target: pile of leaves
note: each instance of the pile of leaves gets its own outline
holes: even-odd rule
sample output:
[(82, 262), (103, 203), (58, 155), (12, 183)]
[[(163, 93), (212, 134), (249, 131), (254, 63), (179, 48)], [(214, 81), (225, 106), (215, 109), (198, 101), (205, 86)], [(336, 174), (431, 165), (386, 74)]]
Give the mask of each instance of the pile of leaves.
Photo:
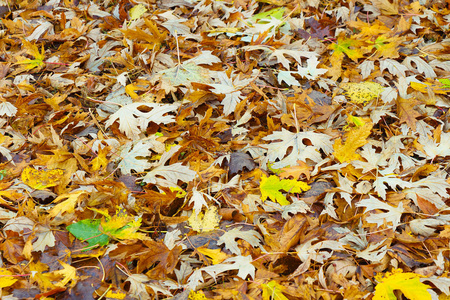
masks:
[(379, 0), (373, 1), (267, 0), (108, 0), (98, 1), (72, 0), (1, 1), (0, 6), (0, 227), (0, 289), (2, 299), (322, 299), (450, 299), (449, 255), (450, 229), (450, 181), (449, 177), (450, 137), (448, 118), (450, 82), (450, 5), (446, 1)]

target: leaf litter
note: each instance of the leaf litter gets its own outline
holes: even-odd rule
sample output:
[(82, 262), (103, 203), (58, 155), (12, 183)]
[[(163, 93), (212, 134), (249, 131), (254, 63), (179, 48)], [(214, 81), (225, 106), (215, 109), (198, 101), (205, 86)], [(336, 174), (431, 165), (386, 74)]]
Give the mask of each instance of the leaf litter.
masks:
[(0, 4), (1, 25), (0, 98), (0, 225), (0, 284), (2, 299), (46, 298), (51, 299), (236, 299), (364, 299), (447, 299), (449, 294), (449, 190), (449, 80), (448, 3), (441, 1), (374, 1), (364, 4), (345, 1), (213, 1), (205, 0), (163, 1), (41, 1)]

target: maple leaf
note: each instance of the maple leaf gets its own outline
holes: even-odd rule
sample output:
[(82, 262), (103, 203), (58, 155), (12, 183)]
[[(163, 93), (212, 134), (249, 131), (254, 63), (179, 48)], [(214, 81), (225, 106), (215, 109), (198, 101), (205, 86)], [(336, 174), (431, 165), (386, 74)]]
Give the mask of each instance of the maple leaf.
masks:
[(393, 273), (389, 272), (384, 275), (380, 274), (376, 275), (376, 279), (379, 283), (376, 285), (373, 300), (382, 300), (397, 299), (394, 293), (394, 290), (400, 290), (408, 299), (415, 300), (432, 300), (431, 294), (426, 290), (431, 287), (427, 285), (420, 282), (421, 275), (414, 273), (405, 273), (400, 269), (395, 269), (391, 272)]
[(205, 197), (208, 199), (216, 201), (214, 198), (204, 193), (200, 192), (195, 189), (192, 192), (192, 196), (190, 200), (189, 199), (189, 204), (193, 203), (194, 205), (193, 207), (194, 213), (195, 214), (201, 213), (203, 206), (208, 207), (208, 205), (206, 201), (205, 202)]
[(408, 188), (413, 187), (413, 184), (396, 177), (395, 175), (389, 175), (387, 176), (381, 176), (377, 177), (373, 184), (374, 189), (377, 193), (382, 199), (386, 199), (386, 193), (387, 185), (391, 187), (391, 188), (395, 190), (398, 185), (402, 188)]
[(209, 249), (205, 247), (200, 247), (195, 250), (211, 258), (212, 260), (212, 264), (214, 265), (222, 263), (224, 260), (228, 258), (228, 255), (221, 251), (221, 249)]
[(64, 287), (70, 282), (71, 282), (70, 287), (76, 286), (75, 285), (79, 279), (79, 278), (76, 274), (77, 271), (75, 267), (73, 267), (70, 265), (58, 260), (58, 262), (62, 265), (63, 269), (62, 270), (54, 271), (52, 273), (57, 276), (61, 276), (64, 278), (60, 281), (55, 284), (57, 286)]
[(379, 210), (384, 210), (388, 212), (384, 213), (370, 213), (366, 218), (367, 223), (376, 223), (379, 228), (382, 224), (392, 223), (392, 229), (395, 230), (400, 223), (401, 217), (405, 210), (401, 201), (397, 207), (392, 206), (386, 203), (381, 201), (370, 195), (368, 199), (363, 199), (355, 205), (358, 207), (366, 207), (366, 211)]
[(144, 233), (137, 232), (140, 228), (142, 222), (142, 218), (135, 218), (134, 216), (128, 215), (122, 208), (118, 208), (114, 216), (101, 219), (100, 225), (100, 229), (102, 233), (106, 234), (111, 237), (119, 240), (134, 239), (144, 240), (149, 239)]
[(342, 85), (341, 88), (345, 90), (347, 95), (348, 95), (353, 103), (366, 103), (374, 99), (378, 98), (384, 89), (380, 84), (366, 81), (361, 83), (347, 83)]
[(35, 235), (38, 239), (37, 240), (33, 242), (32, 247), (33, 245), (33, 251), (39, 251), (43, 252), (47, 246), (51, 247), (55, 246), (55, 242), (56, 240), (54, 235), (50, 229), (49, 227), (41, 225), (37, 225), (35, 229)]
[(89, 247), (106, 245), (109, 243), (109, 236), (105, 234), (100, 231), (99, 227), (101, 220), (99, 219), (94, 220), (88, 219), (84, 219), (86, 220), (81, 220), (68, 226), (67, 225), (67, 230), (78, 239), (84, 241), (88, 242)]
[(63, 176), (64, 171), (62, 169), (42, 170), (38, 170), (32, 167), (28, 166), (22, 171), (21, 177), (23, 182), (33, 188), (38, 190), (42, 190), (49, 187), (55, 186), (59, 184)]
[(219, 225), (220, 219), (222, 218), (218, 215), (218, 211), (217, 207), (209, 206), (203, 216), (203, 212), (193, 212), (188, 220), (188, 224), (192, 227), (193, 230), (199, 232), (207, 232), (215, 230)]
[(290, 214), (296, 215), (298, 213), (306, 213), (310, 211), (310, 207), (304, 201), (298, 200), (293, 197), (292, 198), (293, 202), (289, 205), (283, 206), (282, 218), (286, 220), (288, 220), (291, 218)]
[(85, 219), (67, 226), (67, 230), (71, 233), (78, 239), (88, 242), (89, 247), (107, 245), (111, 237), (112, 238), (121, 240), (134, 239), (145, 240), (149, 239), (144, 233), (137, 232), (141, 226), (142, 218), (137, 219), (132, 216), (128, 215), (122, 209), (118, 208), (114, 216), (110, 217), (107, 212), (96, 210), (98, 212), (104, 215), (105, 217), (101, 219)]
[(421, 116), (415, 109), (414, 111), (414, 106), (419, 105), (420, 101), (412, 99), (405, 99), (401, 97), (398, 97), (397, 102), (397, 111), (398, 115), (400, 118), (400, 123), (404, 123), (405, 122), (412, 130), (416, 130), (417, 117)]
[(216, 278), (218, 274), (231, 270), (238, 270), (237, 276), (245, 280), (249, 275), (251, 278), (255, 278), (255, 268), (252, 263), (253, 260), (251, 256), (238, 256), (229, 258), (222, 262), (222, 263), (197, 269), (190, 277), (188, 281), (188, 286), (194, 288), (201, 282), (203, 282), (202, 271), (208, 273), (211, 277)]
[(265, 284), (261, 284), (262, 290), (262, 299), (265, 300), (288, 300), (288, 298), (281, 293), (287, 288), (278, 283), (277, 281), (273, 280)]
[(355, 151), (359, 148), (363, 146), (367, 143), (367, 137), (371, 134), (371, 130), (374, 124), (368, 122), (360, 126), (350, 129), (345, 135), (346, 140), (344, 144), (342, 143), (342, 139), (338, 138), (335, 142), (333, 146), (335, 151), (333, 154), (341, 163), (345, 162), (349, 162), (353, 160), (358, 160), (361, 156)]
[(233, 81), (227, 76), (225, 72), (218, 72), (217, 77), (220, 83), (216, 84), (208, 84), (213, 87), (212, 92), (218, 94), (224, 94), (225, 98), (221, 101), (224, 106), (224, 112), (225, 116), (229, 115), (236, 107), (245, 97), (240, 90), (249, 85), (256, 77), (257, 72), (253, 74), (253, 78), (246, 78), (242, 79), (238, 76), (235, 77)]
[(291, 193), (300, 193), (309, 190), (311, 187), (306, 184), (305, 182), (285, 179), (281, 180), (276, 176), (274, 175), (267, 177), (263, 175), (261, 179), (260, 188), (261, 193), (261, 197), (263, 201), (268, 198), (277, 202), (282, 205), (289, 205), (290, 203), (286, 198), (280, 191), (281, 190)]
[(207, 84), (212, 83), (212, 75), (209, 70), (199, 65), (205, 64), (210, 65), (221, 61), (218, 57), (212, 54), (211, 51), (203, 51), (201, 54), (174, 67), (160, 71), (152, 77), (152, 82), (161, 81), (162, 88), (168, 93), (176, 90), (176, 87), (182, 85), (190, 87), (193, 82)]
[[(111, 115), (105, 123), (105, 127), (107, 128), (117, 121), (119, 124), (119, 130), (123, 132), (128, 137), (134, 140), (138, 138), (140, 133), (147, 129), (149, 122), (153, 122), (157, 124), (167, 124), (172, 122), (175, 120), (174, 116), (167, 114), (176, 110), (179, 106), (172, 104), (140, 103), (132, 103), (121, 107), (118, 111)], [(139, 109), (150, 109), (149, 113)]]
[(374, 46), (377, 50), (377, 54), (381, 57), (392, 58), (396, 58), (400, 56), (398, 51), (397, 48), (402, 41), (403, 43), (403, 38), (399, 37), (389, 37), (385, 35), (380, 35), (374, 42)]
[[(275, 131), (274, 133), (263, 138), (264, 140), (271, 141), (270, 144), (266, 145), (268, 150), (267, 155), (267, 159), (269, 162), (273, 162), (272, 168), (277, 169), (292, 165), (295, 165), (298, 160), (305, 161), (309, 159), (315, 162), (320, 162), (322, 159), (320, 152), (317, 150), (321, 150), (328, 155), (332, 152), (332, 143), (328, 135), (309, 131), (305, 132), (293, 133), (283, 128), (282, 131)], [(310, 141), (312, 145), (305, 143), (306, 140)], [(291, 148), (290, 153), (286, 156), (289, 148)], [(275, 162), (278, 158), (281, 161)]]
[(334, 51), (330, 59), (331, 59), (332, 63), (340, 60), (346, 55), (351, 59), (356, 62), (358, 59), (363, 57), (363, 53), (361, 49), (363, 42), (359, 40), (355, 40), (351, 38), (347, 38), (343, 35), (340, 35), (336, 43), (330, 44), (329, 48)]
[(0, 268), (0, 276), (2, 279), (0, 282), (0, 288), (3, 288), (8, 287), (14, 284), (18, 279), (14, 277), (13, 278), (13, 273), (8, 270), (4, 268)]
[(300, 175), (305, 175), (308, 181), (310, 178), (310, 172), (313, 168), (309, 166), (304, 162), (300, 160), (296, 162), (299, 164), (293, 166), (287, 167), (281, 169), (282, 172), (279, 174), (280, 178), (284, 178), (285, 179), (291, 177), (292, 177), (296, 180), (297, 180), (302, 176)]
[(107, 156), (111, 149), (111, 147), (102, 147), (98, 150), (97, 155), (91, 162), (92, 168), (93, 171), (104, 170), (106, 167), (109, 161), (107, 158)]
[(130, 283), (130, 293), (136, 297), (140, 299), (151, 299), (149, 294), (147, 291), (145, 282), (146, 283), (150, 281), (149, 277), (143, 274), (131, 274), (125, 281), (131, 282)]
[(278, 63), (281, 63), (282, 65), (285, 69), (290, 70), (289, 66), (291, 62), (285, 57), (285, 55), (289, 55), (289, 56), (293, 57), (300, 67), (302, 64), (302, 57), (305, 57), (311, 59), (315, 58), (319, 55), (315, 52), (309, 51), (301, 51), (289, 49), (277, 49), (274, 51), (270, 51), (272, 52), (268, 58), (269, 61), (274, 58), (276, 58)]
[(145, 175), (142, 179), (143, 182), (148, 183), (156, 184), (169, 187), (173, 186), (177, 186), (177, 181), (180, 180), (184, 182), (188, 182), (193, 180), (198, 174), (192, 170), (188, 167), (184, 166), (180, 163), (176, 163), (169, 166), (160, 165), (154, 168)]
[(23, 46), (26, 50), (26, 53), (34, 57), (36, 59), (23, 59), (17, 62), (17, 64), (22, 64), (24, 69), (26, 70), (30, 70), (36, 68), (41, 68), (46, 65), (43, 61), (45, 57), (43, 44), (41, 48), (41, 52), (39, 52), (39, 50), (37, 46), (26, 40), (22, 40)]
[(298, 31), (299, 35), (304, 39), (307, 40), (311, 38), (315, 38), (322, 39), (330, 35), (330, 33), (329, 26), (321, 26), (319, 22), (315, 19), (314, 18), (310, 18), (306, 21), (310, 27), (310, 32), (304, 31), (306, 30), (300, 29)]
[(160, 152), (162, 147), (163, 147), (161, 143), (155, 141), (147, 140), (141, 140), (137, 141), (131, 141), (121, 147), (121, 151), (117, 158), (117, 159), (121, 159), (118, 167), (122, 172), (124, 174), (131, 174), (132, 169), (133, 170), (140, 173), (148, 169), (152, 166), (147, 157), (150, 157), (152, 154), (151, 148), (157, 151), (155, 152)]
[(217, 242), (218, 245), (225, 244), (225, 248), (229, 250), (232, 253), (238, 255), (242, 255), (241, 250), (240, 250), (236, 241), (237, 238), (241, 239), (247, 242), (254, 247), (257, 247), (261, 245), (261, 241), (262, 237), (259, 233), (253, 230), (247, 230), (241, 231), (242, 225), (226, 232), (221, 236)]
[[(339, 250), (344, 251), (343, 243), (338, 241), (328, 240), (320, 241), (314, 244), (311, 243), (318, 241), (316, 237), (312, 239), (299, 245), (295, 249), (298, 256), (303, 262), (311, 259), (320, 263), (322, 263), (332, 256), (333, 252)], [(325, 249), (330, 249), (330, 251)]]
[(143, 4), (139, 4), (134, 6), (129, 10), (130, 19), (132, 20), (139, 19), (147, 10), (147, 9)]
[(50, 217), (55, 217), (59, 215), (61, 215), (66, 212), (68, 213), (72, 213), (74, 211), (76, 203), (77, 203), (79, 198), (83, 195), (86, 195), (86, 191), (78, 190), (80, 191), (75, 191), (71, 193), (58, 196), (53, 202), (56, 203), (62, 200), (63, 199), (67, 199), (62, 202), (56, 205), (51, 209), (49, 213)]
[(191, 290), (188, 297), (188, 300), (206, 300), (209, 298), (206, 298), (205, 294), (203, 292), (199, 291), (200, 292), (196, 292), (192, 290)]

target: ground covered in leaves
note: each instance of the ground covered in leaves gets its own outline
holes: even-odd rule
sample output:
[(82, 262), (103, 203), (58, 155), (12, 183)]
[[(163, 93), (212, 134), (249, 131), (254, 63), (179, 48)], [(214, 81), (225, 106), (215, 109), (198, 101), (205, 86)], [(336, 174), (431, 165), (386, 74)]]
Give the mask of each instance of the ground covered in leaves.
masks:
[(450, 181), (449, 177), (450, 137), (448, 118), (450, 79), (450, 5), (444, 1), (378, 0), (374, 1), (198, 0), (87, 1), (83, 0), (28, 0), (0, 2), (0, 226), (0, 289), (2, 299), (322, 299), (449, 299)]

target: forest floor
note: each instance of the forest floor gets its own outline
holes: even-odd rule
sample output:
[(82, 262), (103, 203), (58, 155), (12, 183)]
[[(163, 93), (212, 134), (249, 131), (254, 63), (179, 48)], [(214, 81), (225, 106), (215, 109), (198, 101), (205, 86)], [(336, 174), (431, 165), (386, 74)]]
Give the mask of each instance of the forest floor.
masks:
[(5, 299), (278, 299), (450, 299), (449, 255), (450, 251), (450, 136), (448, 120), (450, 81), (450, 5), (448, 1), (376, 0), (372, 1), (270, 0), (137, 0), (0, 1), (0, 298)]

